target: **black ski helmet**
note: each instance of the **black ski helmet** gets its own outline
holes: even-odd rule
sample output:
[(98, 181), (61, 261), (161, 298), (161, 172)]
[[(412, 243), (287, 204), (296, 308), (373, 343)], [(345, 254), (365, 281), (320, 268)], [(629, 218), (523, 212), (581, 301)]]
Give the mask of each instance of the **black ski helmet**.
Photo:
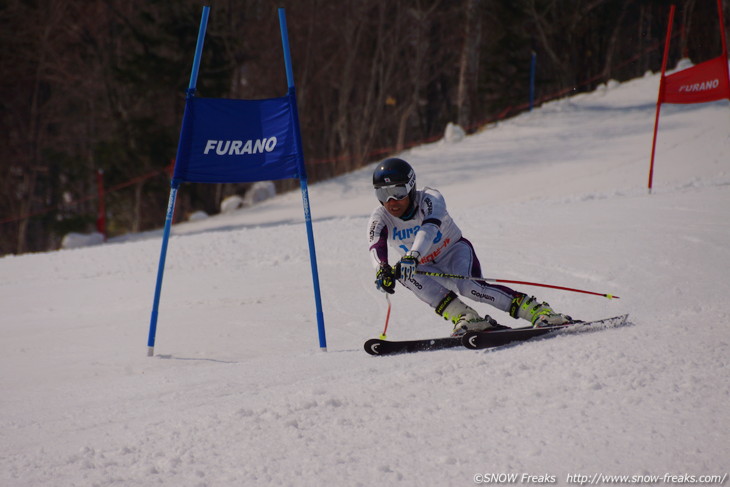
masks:
[(392, 186), (400, 186), (405, 188), (411, 201), (414, 201), (416, 189), (416, 177), (415, 172), (409, 163), (399, 158), (388, 158), (377, 165), (373, 174), (373, 186), (375, 189)]

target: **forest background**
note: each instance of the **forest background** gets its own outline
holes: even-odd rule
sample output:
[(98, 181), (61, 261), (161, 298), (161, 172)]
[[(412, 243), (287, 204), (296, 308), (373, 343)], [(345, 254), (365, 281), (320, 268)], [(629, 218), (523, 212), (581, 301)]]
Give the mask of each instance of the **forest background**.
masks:
[[(98, 214), (97, 185), (100, 174), (107, 190), (105, 199), (106, 233), (111, 236), (160, 227), (165, 219), (171, 167), (175, 154), (202, 6), (212, 5), (196, 96), (255, 99), (282, 96), (287, 89), (276, 7), (286, 8), (308, 178), (312, 182), (330, 178), (414, 145), (441, 138), (449, 121), (471, 132), (528, 108), (531, 58), (535, 55), (535, 103), (592, 89), (612, 79), (623, 81), (660, 69), (670, 2), (663, 0), (155, 0), (0, 0), (0, 65), (2, 69), (0, 111), (0, 255), (57, 249), (65, 233), (95, 231)], [(669, 67), (684, 57), (697, 64), (721, 54), (716, 0), (678, 0)], [(224, 197), (244, 194), (250, 185), (236, 184), (196, 185), (187, 186), (178, 199), (178, 219), (197, 210), (216, 214)], [(298, 187), (297, 180), (276, 181), (278, 192)], [(728, 0), (723, 0), (724, 18), (728, 20)]]

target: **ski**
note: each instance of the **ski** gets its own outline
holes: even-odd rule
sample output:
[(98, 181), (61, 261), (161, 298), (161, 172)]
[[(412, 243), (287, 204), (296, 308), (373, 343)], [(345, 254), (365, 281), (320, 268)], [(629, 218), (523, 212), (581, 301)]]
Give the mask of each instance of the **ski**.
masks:
[(440, 338), (400, 341), (391, 341), (379, 339), (371, 339), (365, 342), (364, 347), (365, 351), (369, 354), (378, 356), (434, 350), (437, 350), (462, 346), (461, 337), (445, 337)]
[(370, 339), (365, 342), (364, 349), (368, 354), (377, 356), (410, 353), (424, 351), (438, 350), (463, 346), (470, 349), (481, 349), (497, 347), (514, 342), (526, 340), (562, 330), (582, 328), (586, 326), (597, 327), (612, 327), (624, 325), (627, 320), (628, 314), (586, 322), (580, 321), (564, 325), (536, 328), (527, 328), (505, 329), (482, 332), (468, 332), (462, 336), (399, 341), (392, 341), (380, 339)]
[(582, 328), (586, 326), (597, 327), (610, 327), (621, 326), (627, 322), (628, 314), (608, 318), (586, 322), (580, 321), (563, 325), (535, 328), (530, 328), (510, 329), (479, 332), (468, 332), (460, 338), (463, 346), (470, 349), (482, 349), (502, 346), (513, 342), (529, 340), (529, 339), (563, 330), (575, 328)]

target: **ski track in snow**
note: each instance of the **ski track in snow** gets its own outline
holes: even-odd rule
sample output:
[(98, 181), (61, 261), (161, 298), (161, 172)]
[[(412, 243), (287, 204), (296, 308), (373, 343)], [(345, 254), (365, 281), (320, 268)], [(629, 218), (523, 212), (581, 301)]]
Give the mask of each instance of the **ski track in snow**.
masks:
[[(658, 76), (649, 76), (622, 84), (610, 83), (593, 92), (554, 102), (450, 145), (443, 141), (409, 150), (402, 155), (416, 167), (419, 186), (439, 187), (464, 235), (474, 243), (486, 277), (542, 282), (617, 294), (617, 301), (541, 288), (522, 288), (572, 316), (588, 320), (630, 312), (630, 325), (587, 333), (573, 333), (490, 351), (447, 350), (389, 357), (370, 357), (361, 349), (364, 341), (381, 333), (386, 304), (374, 287), (365, 241), (367, 218), (376, 201), (370, 187), (371, 167), (309, 187), (329, 349), (319, 351), (301, 196), (287, 193), (248, 209), (174, 227), (168, 254), (154, 358), (144, 356), (160, 242), (160, 231), (122, 237), (99, 247), (0, 258), (0, 297), (2, 336), (0, 344), (0, 486), (168, 485), (172, 486), (473, 485), (475, 473), (549, 474), (565, 486), (568, 474), (725, 474), (729, 469), (730, 285), (730, 114), (727, 101), (700, 105), (662, 107), (653, 195), (646, 188)], [(394, 296), (389, 338), (404, 339), (447, 335), (451, 327), (401, 287)], [(474, 306), (510, 326), (517, 322), (485, 304)]]

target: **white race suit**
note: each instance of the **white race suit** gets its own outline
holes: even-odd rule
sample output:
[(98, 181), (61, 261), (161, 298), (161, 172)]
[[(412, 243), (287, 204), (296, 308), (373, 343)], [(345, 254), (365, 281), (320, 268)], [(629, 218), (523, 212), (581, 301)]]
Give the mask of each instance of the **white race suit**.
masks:
[[(463, 237), (460, 230), (448, 213), (443, 196), (437, 190), (427, 187), (416, 192), (412, 202), (412, 209), (404, 218), (394, 217), (381, 205), (372, 212), (368, 226), (368, 239), (372, 262), (376, 268), (388, 261), (388, 246), (398, 252), (398, 259), (411, 250), (419, 252), (420, 256), (418, 270), (432, 272), (478, 277), (482, 275), (479, 261), (471, 243)], [(482, 281), (436, 277), (415, 274), (408, 281), (400, 280), (402, 284), (434, 309), (450, 291), (479, 302), (487, 303), (503, 311), (508, 312), (513, 299), (523, 294), (504, 286), (492, 285)]]

